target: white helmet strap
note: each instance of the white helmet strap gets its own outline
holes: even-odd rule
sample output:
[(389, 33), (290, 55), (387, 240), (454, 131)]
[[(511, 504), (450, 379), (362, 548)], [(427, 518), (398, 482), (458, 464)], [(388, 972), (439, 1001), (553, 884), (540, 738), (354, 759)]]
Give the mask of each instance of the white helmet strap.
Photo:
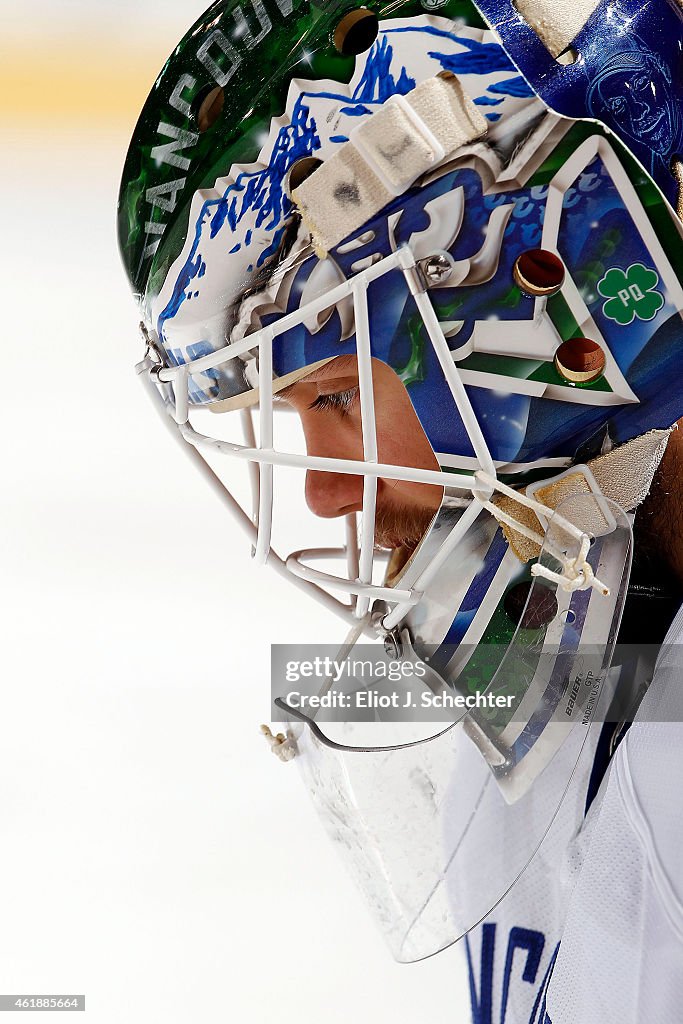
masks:
[(482, 136), (487, 131), (487, 122), (454, 75), (447, 73), (424, 81), (406, 95), (394, 95), (371, 117), (364, 119), (351, 133), (349, 139), (293, 192), (292, 196), (311, 235), (316, 253), (323, 259), (332, 249), (382, 210), (392, 198), (402, 194), (421, 176), (435, 167), (463, 146)]

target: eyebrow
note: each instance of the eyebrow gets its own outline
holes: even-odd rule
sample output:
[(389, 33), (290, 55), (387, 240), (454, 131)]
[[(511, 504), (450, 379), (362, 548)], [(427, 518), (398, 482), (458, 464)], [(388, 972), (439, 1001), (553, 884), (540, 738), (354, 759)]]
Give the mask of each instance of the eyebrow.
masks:
[[(286, 402), (293, 391), (300, 384), (320, 383), (334, 380), (339, 377), (343, 379), (345, 372), (350, 369), (350, 364), (356, 360), (355, 352), (335, 357), (330, 363), (282, 389), (273, 394), (273, 400)], [(331, 366), (334, 372), (327, 377), (325, 373)]]
[(287, 402), (288, 397), (296, 386), (302, 383), (302, 381), (297, 381), (276, 392), (274, 392), (272, 397), (274, 402)]

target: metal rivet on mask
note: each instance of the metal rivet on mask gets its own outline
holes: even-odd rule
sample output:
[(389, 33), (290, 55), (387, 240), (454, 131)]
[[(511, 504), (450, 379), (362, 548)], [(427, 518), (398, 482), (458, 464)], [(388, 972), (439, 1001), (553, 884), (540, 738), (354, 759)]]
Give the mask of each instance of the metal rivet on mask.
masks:
[(524, 629), (538, 629), (548, 625), (556, 616), (558, 609), (556, 597), (550, 588), (536, 580), (533, 584), (527, 581), (515, 585), (506, 593), (503, 604), (504, 611), (512, 622)]
[(419, 265), (428, 285), (438, 283), (448, 278), (452, 274), (453, 268), (453, 261), (446, 252), (435, 254), (423, 260), (419, 261)]
[(223, 112), (225, 98), (224, 89), (218, 86), (206, 85), (196, 96), (192, 104), (192, 111), (196, 121), (199, 132), (203, 134), (211, 128)]
[(555, 354), (554, 361), (557, 371), (563, 378), (572, 383), (588, 383), (596, 380), (604, 373), (606, 362), (605, 354), (599, 344), (587, 338), (580, 337), (570, 339), (561, 344)]
[(536, 248), (522, 253), (515, 261), (513, 269), (513, 275), (515, 282), (524, 293), (533, 297), (548, 297), (556, 294), (562, 287), (565, 277), (565, 269), (562, 260), (555, 254), (547, 250)]
[(393, 660), (399, 659), (402, 654), (403, 647), (398, 630), (393, 630), (384, 634), (383, 642), (384, 650), (387, 657)]
[(379, 23), (377, 15), (364, 7), (349, 12), (340, 20), (333, 34), (333, 43), (338, 52), (344, 56), (356, 56), (370, 49), (377, 37), (379, 29)]

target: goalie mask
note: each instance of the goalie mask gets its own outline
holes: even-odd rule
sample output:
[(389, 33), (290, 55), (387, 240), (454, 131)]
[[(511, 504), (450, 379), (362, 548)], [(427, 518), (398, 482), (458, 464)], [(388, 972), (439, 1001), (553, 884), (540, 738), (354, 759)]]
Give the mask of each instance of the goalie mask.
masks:
[[(469, 3), (319, 4), (287, 0), (214, 3), (166, 63), (139, 120), (125, 166), (118, 212), (123, 263), (140, 302), (147, 353), (137, 369), (164, 418), (250, 537), (256, 562), (269, 564), (346, 620), (351, 630), (344, 656), (358, 638), (381, 637), (393, 658), (425, 667), (416, 684), (424, 695), (502, 697), (494, 714), (461, 700), (436, 722), (323, 720), (282, 700), (305, 776), (331, 832), (344, 848), (398, 960), (416, 960), (452, 943), (485, 916), (522, 873), (550, 826), (587, 743), (588, 725), (614, 692), (610, 661), (628, 582), (632, 513), (647, 493), (673, 423), (683, 414), (680, 225), (652, 177), (660, 163), (643, 166), (604, 125), (580, 117), (599, 116), (620, 66), (613, 36), (605, 35), (603, 67), (565, 117), (547, 108)], [(279, 556), (270, 543), (279, 512), (275, 470), (308, 473), (308, 489), (356, 486), (354, 501), (337, 498), (316, 510), (343, 523), (341, 542)], [(306, 450), (279, 445), (277, 425), (287, 403), (301, 413)], [(641, 157), (656, 128), (632, 116), (621, 137)], [(502, 842), (482, 856), (476, 820), (494, 815)], [(230, 474), (250, 467), (251, 507), (231, 494)], [(675, 135), (681, 110), (675, 84), (661, 59), (662, 88), (678, 113), (666, 115)]]

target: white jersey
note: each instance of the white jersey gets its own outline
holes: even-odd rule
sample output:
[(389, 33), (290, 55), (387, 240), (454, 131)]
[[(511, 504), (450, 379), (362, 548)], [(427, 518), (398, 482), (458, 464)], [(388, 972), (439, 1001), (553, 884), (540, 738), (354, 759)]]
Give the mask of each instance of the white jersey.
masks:
[(534, 860), (509, 894), (483, 924), (466, 938), (474, 1024), (675, 1024), (683, 1019), (683, 704), (683, 647), (668, 647), (683, 643), (683, 608), (671, 626), (650, 687), (634, 721), (615, 754), (594, 798), (595, 764), (600, 758), (600, 726), (593, 726), (563, 806)]

